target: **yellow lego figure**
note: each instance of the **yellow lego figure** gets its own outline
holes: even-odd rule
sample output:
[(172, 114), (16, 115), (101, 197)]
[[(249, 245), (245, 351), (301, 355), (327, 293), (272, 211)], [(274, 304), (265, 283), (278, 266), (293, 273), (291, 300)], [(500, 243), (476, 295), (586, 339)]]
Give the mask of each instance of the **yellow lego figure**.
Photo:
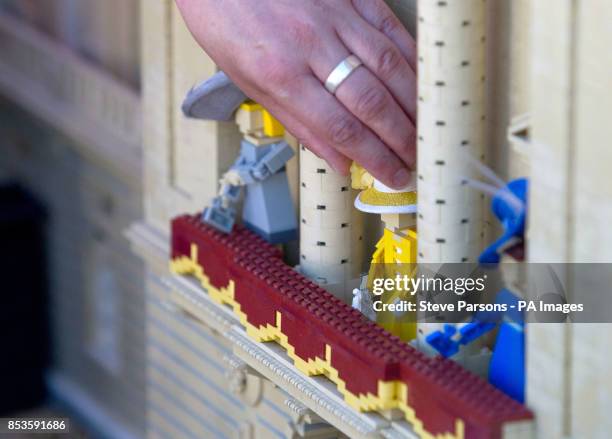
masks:
[[(379, 214), (385, 227), (383, 235), (376, 245), (376, 250), (372, 256), (370, 269), (368, 275), (368, 289), (372, 292), (372, 284), (375, 278), (395, 279), (398, 275), (411, 277), (416, 267), (417, 253), (416, 212), (416, 182), (412, 181), (408, 186), (400, 190), (394, 190), (386, 186), (375, 179), (358, 164), (353, 163), (351, 167), (351, 179), (353, 188), (362, 190), (355, 200), (355, 207), (360, 211)], [(406, 312), (378, 311), (376, 317), (378, 323), (390, 332), (407, 341), (416, 338), (416, 318), (415, 313)], [(397, 303), (403, 301), (412, 301), (413, 297), (408, 290), (387, 291), (380, 296), (380, 300), (385, 304)]]

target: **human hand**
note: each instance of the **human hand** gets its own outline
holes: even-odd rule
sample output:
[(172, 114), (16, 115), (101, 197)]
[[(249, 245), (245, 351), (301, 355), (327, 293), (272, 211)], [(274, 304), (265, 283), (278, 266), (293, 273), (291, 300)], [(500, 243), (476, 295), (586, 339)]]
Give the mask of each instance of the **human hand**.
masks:
[[(387, 186), (398, 188), (405, 186), (410, 180), (409, 168), (414, 168), (416, 161), (416, 82), (415, 69), (416, 47), (412, 38), (382, 0), (176, 0), (188, 26), (195, 38), (209, 55), (246, 94), (269, 110), (303, 144), (341, 173), (347, 174), (351, 160), (356, 161)], [(364, 62), (337, 89), (334, 96), (322, 86), (331, 71), (350, 54), (354, 54)]]

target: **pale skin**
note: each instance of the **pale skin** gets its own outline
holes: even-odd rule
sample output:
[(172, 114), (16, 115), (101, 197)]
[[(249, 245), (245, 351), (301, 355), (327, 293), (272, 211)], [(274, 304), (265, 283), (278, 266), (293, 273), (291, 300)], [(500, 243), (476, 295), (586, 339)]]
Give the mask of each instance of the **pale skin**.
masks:
[[(382, 0), (175, 0), (187, 25), (197, 41), (213, 60), (247, 95), (267, 108), (299, 141), (341, 173), (346, 174), (353, 159), (384, 184), (396, 188), (406, 186), (416, 162), (416, 47), (413, 39)], [(356, 55), (364, 62), (338, 88), (334, 96), (322, 86), (330, 72), (351, 53)]]

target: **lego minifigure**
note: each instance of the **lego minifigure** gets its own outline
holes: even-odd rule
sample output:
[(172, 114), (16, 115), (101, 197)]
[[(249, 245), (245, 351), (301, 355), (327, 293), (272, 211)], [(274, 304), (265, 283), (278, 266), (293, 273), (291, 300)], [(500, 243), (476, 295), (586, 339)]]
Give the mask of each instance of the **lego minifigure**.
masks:
[(202, 221), (225, 233), (230, 233), (234, 225), (237, 211), (236, 207), (243, 187), (246, 187), (242, 216), (243, 224), (272, 244), (288, 242), (297, 238), (297, 224), (285, 169), (285, 164), (295, 154), (290, 146), (283, 140), (284, 128), (269, 112), (260, 105), (248, 99), (231, 81), (223, 72), (219, 72), (208, 80), (195, 87), (190, 91), (183, 104), (183, 112), (189, 117), (211, 120), (229, 120), (233, 117), (244, 137), (241, 143), (240, 154), (228, 171), (223, 175), (218, 196), (214, 198), (211, 205), (203, 210)]
[[(525, 327), (523, 313), (518, 311), (517, 303), (519, 298), (508, 289), (504, 289), (496, 296), (496, 303), (507, 305), (508, 311), (501, 313), (477, 313), (470, 322), (464, 325), (458, 330), (455, 325), (448, 324), (441, 330), (433, 332), (426, 337), (426, 342), (444, 357), (451, 358), (459, 352), (461, 346), (468, 345), (493, 330), (499, 325), (499, 329), (489, 364), (488, 375), (489, 382), (507, 394), (520, 402), (524, 402), (525, 374)], [(479, 262), (485, 264), (498, 264), (503, 252), (523, 244), (527, 207), (527, 197), (528, 183), (526, 179), (517, 179), (510, 182), (496, 192), (491, 202), (491, 209), (504, 228), (504, 234), (480, 254)]]
[[(415, 269), (417, 236), (416, 231), (416, 181), (412, 181), (408, 186), (400, 190), (394, 190), (386, 186), (375, 179), (359, 165), (353, 163), (351, 170), (352, 186), (356, 189), (363, 189), (355, 200), (355, 207), (360, 211), (379, 214), (385, 226), (383, 235), (376, 245), (376, 250), (372, 256), (370, 269), (368, 275), (370, 285), (375, 277), (394, 278), (398, 275), (403, 276), (412, 276)], [(378, 312), (376, 321), (383, 327), (394, 334), (405, 340), (413, 340), (416, 336), (416, 318), (405, 313)], [(381, 296), (381, 300), (386, 303), (391, 303), (404, 300), (411, 300), (412, 297), (408, 291), (388, 291)], [(370, 294), (363, 290), (361, 294)]]
[(505, 251), (516, 245), (523, 243), (527, 205), (528, 182), (524, 177), (510, 181), (507, 185), (496, 192), (491, 202), (491, 209), (502, 225), (504, 229), (504, 234), (483, 251), (479, 258), (479, 262), (485, 264), (490, 263), (497, 264), (500, 260), (500, 255)]

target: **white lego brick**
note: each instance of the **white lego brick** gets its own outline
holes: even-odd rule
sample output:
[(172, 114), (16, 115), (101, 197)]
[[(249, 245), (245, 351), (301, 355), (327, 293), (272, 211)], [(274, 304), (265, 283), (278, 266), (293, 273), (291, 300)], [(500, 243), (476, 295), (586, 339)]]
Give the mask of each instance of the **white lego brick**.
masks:
[(419, 240), (441, 243), (464, 243), (464, 244), (481, 239), (481, 224), (478, 222), (466, 222), (468, 223), (451, 225), (446, 224), (438, 226), (430, 224), (419, 231)]
[[(469, 66), (471, 62), (478, 63), (483, 58), (475, 52), (484, 51), (486, 47), (486, 40), (481, 36), (478, 40), (475, 35), (471, 37), (472, 41), (469, 46), (459, 47), (450, 43), (433, 43), (427, 46), (423, 44), (419, 44), (419, 76), (421, 71), (428, 72), (434, 74), (437, 68), (446, 70), (454, 67)], [(475, 72), (481, 71), (483, 64), (475, 64), (470, 68)], [(476, 77), (466, 78), (464, 79), (474, 80), (482, 75), (477, 75)], [(460, 84), (456, 81), (449, 77), (448, 79), (456, 84)], [(441, 44), (448, 44), (452, 47), (442, 47)], [(446, 41), (452, 41), (452, 37), (448, 36)]]
[(301, 245), (300, 254), (300, 262), (309, 261), (313, 261), (317, 264), (325, 265), (326, 264), (334, 265), (341, 264), (348, 264), (351, 260), (351, 256), (349, 248), (344, 248), (321, 246), (310, 244)]
[[(456, 107), (437, 107), (422, 105), (423, 109), (419, 113), (418, 117), (419, 123), (422, 123), (425, 130), (436, 127), (446, 130), (450, 133), (456, 132), (461, 133), (464, 126), (474, 127), (477, 129), (484, 129), (485, 112), (482, 105), (471, 105)], [(479, 128), (480, 125), (484, 128)]]
[(465, 21), (475, 20), (476, 23), (483, 21), (485, 10), (482, 6), (482, 0), (468, 0), (464, 1), (458, 0), (448, 0), (443, 2), (433, 1), (419, 1), (418, 6), (419, 25), (422, 22), (430, 24), (436, 24), (442, 26), (452, 26), (456, 23), (461, 23)]
[[(432, 84), (419, 81), (418, 89), (419, 105), (435, 108), (440, 108), (440, 111), (450, 111), (451, 108), (461, 108), (464, 102), (468, 102), (472, 105), (484, 105), (486, 98), (485, 90), (480, 80), (475, 80), (472, 79), (461, 86), (447, 87), (445, 82), (444, 85), (434, 83)], [(445, 81), (442, 79), (436, 79), (435, 71), (429, 76), (435, 81)], [(429, 68), (424, 65), (423, 69)], [(439, 71), (444, 72), (444, 70)]]
[(328, 263), (309, 260), (307, 259), (301, 259), (300, 268), (300, 272), (315, 282), (323, 285), (328, 284), (333, 284), (342, 283), (351, 276), (351, 263), (346, 263), (342, 264), (338, 263)]
[(449, 225), (458, 224), (466, 220), (484, 220), (488, 211), (488, 206), (484, 203), (475, 203), (470, 205), (460, 206), (452, 206), (439, 204), (423, 203), (419, 203), (418, 210), (418, 218), (420, 224), (433, 225)]
[[(423, 87), (427, 86), (441, 88), (457, 89), (456, 93), (471, 88), (477, 88), (478, 84), (482, 82), (485, 72), (482, 59), (468, 60), (462, 59), (458, 60), (458, 64), (452, 64), (448, 66), (444, 66), (432, 65), (432, 63), (426, 63), (424, 58), (419, 67), (419, 81)], [(479, 96), (475, 94), (471, 96), (471, 101), (477, 101)], [(484, 58), (484, 54), (479, 56)]]
[[(419, 184), (418, 200), (419, 204), (442, 204), (450, 206), (460, 206), (482, 203), (484, 199), (484, 194), (466, 184), (446, 185), (437, 185), (433, 182), (430, 184)], [(425, 177), (424, 181), (428, 181)]]
[(485, 44), (485, 26), (484, 17), (478, 17), (477, 22), (470, 18), (468, 25), (463, 25), (463, 21), (459, 20), (454, 20), (439, 24), (433, 23), (420, 22), (418, 39), (419, 55), (424, 50), (428, 50), (432, 49), (453, 52), (462, 52), (467, 57), (476, 52), (473, 48)]
[(349, 227), (346, 227), (338, 229), (334, 229), (322, 228), (301, 223), (301, 232), (306, 235), (302, 240), (302, 244), (310, 245), (319, 243), (322, 245), (329, 247), (345, 248), (349, 245), (351, 238), (351, 231)]
[(486, 126), (484, 120), (480, 120), (471, 125), (437, 125), (432, 119), (428, 122), (434, 122), (422, 127), (418, 137), (428, 144), (459, 145), (470, 145), (472, 142), (478, 150), (484, 147), (484, 143), (475, 142), (482, 138), (482, 133)]
[(456, 167), (452, 167), (446, 160), (437, 164), (422, 167), (419, 176), (419, 192), (424, 191), (426, 195), (423, 198), (419, 197), (423, 201), (436, 195), (436, 199), (451, 198), (455, 196), (460, 196), (457, 191), (462, 191), (461, 195), (463, 198), (463, 191), (469, 191), (477, 194), (481, 193), (479, 189), (469, 186), (467, 183), (475, 177), (471, 166), (465, 166), (464, 168)]
[(308, 191), (301, 191), (301, 198), (302, 208), (309, 209), (316, 208), (333, 211), (344, 210), (351, 210), (353, 202), (350, 191), (346, 192), (313, 193)]
[(419, 238), (418, 251), (419, 262), (424, 263), (435, 263), (441, 261), (448, 263), (473, 262), (476, 261), (482, 249), (482, 243), (478, 241), (466, 244), (462, 242), (458, 244), (431, 242)]
[(354, 217), (350, 209), (338, 210), (333, 210), (308, 207), (303, 206), (300, 212), (301, 216), (301, 224), (305, 224), (314, 227), (318, 227), (324, 229), (330, 229), (337, 230), (346, 227), (350, 228), (353, 224)]
[(300, 148), (300, 172), (306, 172), (315, 173), (319, 170), (323, 170), (327, 173), (331, 174), (337, 172), (328, 165), (326, 161), (318, 157), (307, 148), (302, 145)]
[(301, 190), (304, 191), (320, 193), (337, 192), (350, 192), (350, 180), (348, 177), (337, 174), (331, 174), (316, 172), (301, 172), (300, 177), (300, 182)]

